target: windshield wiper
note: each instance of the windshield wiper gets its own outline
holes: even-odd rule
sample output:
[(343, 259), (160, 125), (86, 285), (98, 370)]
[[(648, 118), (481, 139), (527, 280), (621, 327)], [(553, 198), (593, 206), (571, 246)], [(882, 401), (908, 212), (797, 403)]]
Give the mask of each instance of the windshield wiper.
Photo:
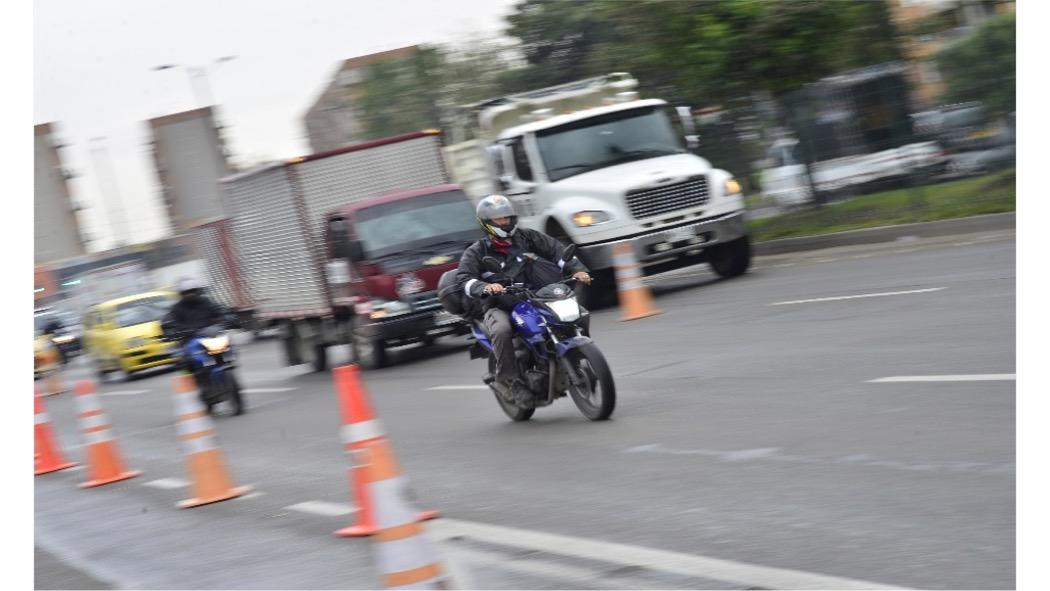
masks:
[(575, 169), (580, 168), (578, 169), (591, 170), (602, 166), (606, 163), (592, 163), (582, 164), (579, 163), (575, 164), (571, 164), (555, 167), (549, 170), (549, 172), (564, 170)]

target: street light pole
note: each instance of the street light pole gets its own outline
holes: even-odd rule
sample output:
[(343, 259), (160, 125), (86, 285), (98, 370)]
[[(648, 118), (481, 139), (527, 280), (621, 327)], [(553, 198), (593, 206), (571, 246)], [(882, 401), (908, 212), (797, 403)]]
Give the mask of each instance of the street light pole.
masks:
[(208, 69), (217, 67), (223, 63), (237, 59), (236, 54), (215, 59), (209, 66), (187, 66), (179, 64), (165, 64), (156, 66), (151, 70), (158, 71), (172, 69), (182, 69), (187, 73), (198, 108), (215, 105), (215, 101), (210, 82)]

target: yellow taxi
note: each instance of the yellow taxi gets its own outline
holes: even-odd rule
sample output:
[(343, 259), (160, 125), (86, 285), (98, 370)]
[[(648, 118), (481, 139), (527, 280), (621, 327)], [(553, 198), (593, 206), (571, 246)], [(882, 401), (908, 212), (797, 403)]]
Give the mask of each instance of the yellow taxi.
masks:
[(173, 293), (157, 291), (114, 299), (89, 307), (83, 319), (83, 331), (84, 348), (92, 360), (101, 379), (111, 372), (121, 372), (126, 376), (138, 371), (176, 363), (177, 344), (161, 341), (161, 321), (178, 298)]

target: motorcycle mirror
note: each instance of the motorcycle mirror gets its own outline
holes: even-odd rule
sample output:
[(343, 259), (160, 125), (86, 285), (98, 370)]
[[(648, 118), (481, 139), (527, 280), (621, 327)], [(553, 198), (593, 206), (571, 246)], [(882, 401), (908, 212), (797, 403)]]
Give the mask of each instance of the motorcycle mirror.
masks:
[(577, 249), (577, 245), (571, 244), (564, 249), (562, 260), (566, 262), (566, 263), (574, 259), (576, 254)]
[(502, 268), (500, 264), (495, 258), (490, 256), (487, 256), (482, 259), (482, 266), (488, 271), (494, 273), (498, 273), (502, 271)]

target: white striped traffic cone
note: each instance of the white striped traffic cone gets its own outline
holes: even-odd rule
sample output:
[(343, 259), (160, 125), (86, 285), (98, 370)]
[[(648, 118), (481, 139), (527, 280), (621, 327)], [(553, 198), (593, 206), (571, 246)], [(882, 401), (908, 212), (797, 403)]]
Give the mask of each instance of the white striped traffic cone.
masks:
[(81, 488), (100, 486), (138, 476), (142, 472), (127, 469), (121, 457), (113, 431), (101, 405), (93, 382), (85, 380), (77, 382), (75, 389), (79, 421), (81, 426), (87, 458), (87, 470), (88, 480), (80, 484)]
[(175, 384), (174, 405), (176, 417), (176, 431), (187, 459), (187, 469), (192, 482), (193, 497), (176, 503), (178, 508), (189, 508), (239, 497), (251, 489), (246, 486), (234, 486), (217, 443), (214, 431), (214, 424), (199, 396), (194, 376), (184, 374), (176, 377)]

